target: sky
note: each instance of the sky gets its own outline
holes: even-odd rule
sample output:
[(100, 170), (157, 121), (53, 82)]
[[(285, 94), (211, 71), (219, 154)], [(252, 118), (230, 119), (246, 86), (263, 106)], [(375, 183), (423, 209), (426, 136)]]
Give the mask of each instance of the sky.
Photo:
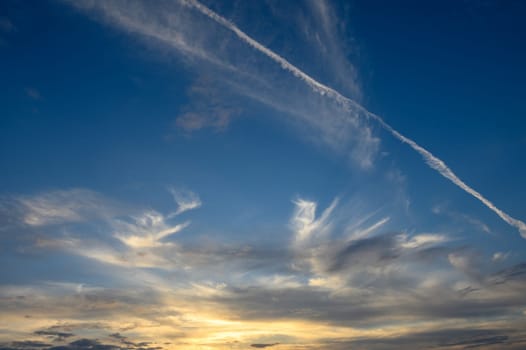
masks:
[(46, 0), (33, 2), (2, 0), (0, 9), (0, 350), (95, 350), (246, 349), (269, 348), (278, 350), (351, 349), (524, 349), (526, 345), (526, 183), (526, 107), (524, 103), (526, 72), (526, 2), (509, 0), (384, 1), (274, 0), (240, 1), (198, 0)]

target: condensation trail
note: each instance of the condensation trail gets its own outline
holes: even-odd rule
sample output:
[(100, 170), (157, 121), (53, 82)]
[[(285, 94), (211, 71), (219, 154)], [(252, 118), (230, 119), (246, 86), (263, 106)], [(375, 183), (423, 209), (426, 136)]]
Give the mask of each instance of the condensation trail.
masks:
[(383, 128), (400, 141), (405, 143), (422, 156), (428, 165), (430, 167), (459, 187), (463, 190), (477, 199), (496, 214), (504, 221), (510, 225), (518, 229), (522, 237), (526, 239), (526, 224), (520, 220), (514, 218), (509, 215), (498, 208), (481, 194), (463, 181), (441, 160), (409, 138), (401, 134), (384, 121), (381, 117), (369, 111), (353, 100), (344, 96), (335, 90), (319, 82), (276, 53), (261, 44), (252, 38), (240, 29), (233, 23), (210, 9), (196, 0), (181, 0), (183, 4), (194, 8), (204, 15), (231, 31), (247, 44), (268, 57), (280, 65), (283, 69), (288, 71), (298, 78), (302, 80), (312, 88), (315, 92), (333, 99), (349, 110), (353, 109), (378, 122)]

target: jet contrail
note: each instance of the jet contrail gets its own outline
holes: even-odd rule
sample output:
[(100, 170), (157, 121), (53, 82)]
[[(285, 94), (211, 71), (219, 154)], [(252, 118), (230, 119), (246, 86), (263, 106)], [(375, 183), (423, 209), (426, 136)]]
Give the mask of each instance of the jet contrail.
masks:
[(282, 57), (252, 38), (240, 29), (233, 23), (210, 9), (196, 0), (181, 0), (183, 4), (193, 7), (203, 14), (234, 33), (244, 42), (258, 51), (262, 53), (277, 63), (284, 69), (290, 72), (310, 86), (315, 92), (333, 99), (349, 110), (354, 108), (369, 118), (376, 120), (383, 128), (400, 141), (407, 144), (414, 150), (419, 153), (430, 167), (459, 187), (466, 192), (476, 198), (508, 224), (518, 229), (522, 237), (526, 239), (526, 224), (520, 220), (514, 218), (504, 212), (498, 208), (481, 194), (463, 181), (441, 160), (412, 140), (401, 134), (384, 121), (381, 117), (369, 111), (353, 100), (344, 96), (335, 90), (319, 82)]

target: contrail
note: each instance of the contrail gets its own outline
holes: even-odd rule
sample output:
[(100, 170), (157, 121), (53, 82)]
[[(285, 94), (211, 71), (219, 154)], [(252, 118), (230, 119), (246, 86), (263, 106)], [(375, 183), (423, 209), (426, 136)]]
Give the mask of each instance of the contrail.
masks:
[(514, 218), (509, 215), (498, 208), (481, 194), (463, 181), (441, 160), (411, 139), (406, 137), (397, 131), (388, 124), (379, 116), (369, 111), (353, 100), (344, 96), (335, 90), (319, 82), (282, 57), (252, 38), (240, 29), (233, 23), (210, 9), (196, 0), (181, 0), (183, 4), (190, 6), (196, 9), (201, 13), (231, 31), (247, 44), (276, 62), (285, 70), (287, 70), (310, 86), (315, 92), (333, 99), (349, 110), (353, 108), (368, 117), (377, 121), (383, 128), (400, 141), (407, 144), (414, 150), (421, 155), (428, 165), (430, 167), (459, 187), (466, 192), (476, 198), (508, 224), (518, 229), (522, 237), (526, 239), (526, 224), (520, 220)]

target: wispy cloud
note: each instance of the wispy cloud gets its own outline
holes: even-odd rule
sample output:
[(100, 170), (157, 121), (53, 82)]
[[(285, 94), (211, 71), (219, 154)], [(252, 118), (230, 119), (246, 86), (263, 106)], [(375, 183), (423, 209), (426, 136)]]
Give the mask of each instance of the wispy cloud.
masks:
[[(182, 110), (175, 124), (178, 129), (189, 132), (206, 127), (221, 131), (244, 108), (224, 102), (233, 100), (230, 96), (245, 96), (280, 112), (270, 114), (292, 126), (309, 141), (345, 155), (351, 163), (365, 169), (373, 168), (381, 140), (374, 135), (368, 122), (349, 111), (341, 109), (337, 103), (323, 98), (287, 75), (282, 75), (280, 67), (266, 57), (260, 55), (244, 42), (239, 40), (219, 24), (203, 16), (191, 6), (192, 2), (163, 2), (151, 7), (140, 1), (125, 2), (121, 1), (101, 2), (80, 1), (71, 4), (110, 25), (145, 39), (147, 43), (177, 56), (193, 70), (197, 70), (199, 77), (206, 76), (208, 81), (196, 94), (192, 87), (189, 96), (195, 100)], [(324, 56), (327, 63), (314, 62), (316, 66), (333, 66), (333, 60), (343, 55), (331, 51)], [(355, 86), (350, 90), (357, 90), (357, 83), (353, 82), (346, 85)], [(339, 79), (341, 74), (331, 73)], [(245, 99), (236, 99), (244, 103)], [(209, 99), (210, 93), (215, 98)]]
[(15, 204), (23, 217), (23, 222), (28, 225), (33, 226), (39, 226), (69, 222), (79, 222), (94, 218), (108, 217), (116, 214), (118, 208), (111, 205), (109, 201), (95, 192), (83, 189), (72, 189), (70, 190), (60, 190), (47, 192), (34, 196), (19, 196), (14, 199), (13, 204)]
[[(32, 236), (38, 248), (60, 250), (91, 259), (104, 264), (133, 268), (142, 267), (155, 267), (166, 269), (173, 267), (178, 258), (178, 247), (169, 237), (181, 231), (189, 225), (189, 221), (172, 223), (171, 219), (175, 216), (192, 209), (198, 208), (201, 204), (199, 196), (190, 190), (176, 190), (172, 187), (170, 191), (177, 203), (177, 211), (166, 215), (151, 209), (143, 209), (120, 203), (91, 190), (79, 189), (50, 191), (31, 196), (25, 195), (6, 198), (0, 203), (1, 213), (7, 217), (12, 224), (4, 230), (19, 229), (21, 225), (30, 229), (40, 229), (38, 234), (28, 232), (27, 235)], [(94, 229), (98, 230), (96, 234), (85, 235)]]
[(476, 218), (466, 214), (450, 210), (449, 210), (443, 205), (437, 205), (432, 208), (432, 212), (437, 215), (444, 214), (458, 222), (464, 222), (469, 224), (473, 227), (480, 231), (488, 233), (492, 233), (492, 232), (488, 225)]
[(332, 202), (323, 212), (319, 218), (316, 218), (317, 203), (312, 201), (301, 199), (294, 201), (295, 207), (295, 211), (291, 219), (291, 224), (293, 228), (295, 236), (295, 244), (300, 245), (307, 243), (313, 239), (321, 239), (329, 233), (331, 226), (329, 219), (331, 214), (338, 204), (338, 200), (336, 197)]
[(507, 259), (509, 257), (510, 253), (508, 252), (495, 252), (492, 257), (492, 261), (497, 262), (503, 261)]
[(172, 187), (169, 190), (178, 206), (177, 211), (173, 213), (168, 215), (169, 218), (176, 216), (180, 214), (189, 210), (197, 209), (197, 208), (201, 207), (202, 203), (198, 195), (190, 190), (184, 189), (177, 189)]
[(418, 248), (429, 245), (433, 245), (438, 243), (442, 243), (448, 241), (448, 236), (441, 234), (431, 234), (421, 234), (413, 236), (410, 240), (401, 244), (403, 248)]
[[(30, 285), (0, 286), (0, 305), (6, 323), (1, 326), (11, 334), (22, 331), (33, 336), (24, 338), (22, 332), (18, 339), (67, 345), (83, 338), (82, 334), (95, 334), (100, 343), (126, 347), (126, 343), (152, 342), (164, 348), (164, 341), (182, 347), (201, 346), (205, 341), (211, 348), (234, 344), (240, 349), (255, 344), (273, 344), (286, 350), (300, 345), (315, 348), (345, 348), (344, 344), (369, 344), (371, 349), (378, 345), (373, 341), (380, 337), (393, 344), (437, 346), (446, 343), (443, 337), (424, 336), (420, 333), (450, 327), (494, 327), (497, 333), (516, 339), (514, 314), (518, 308), (525, 307), (523, 292), (525, 281), (524, 265), (519, 263), (488, 275), (482, 263), (494, 264), (490, 259), (478, 259), (476, 253), (459, 247), (444, 233), (423, 233), (409, 234), (392, 230), (392, 223), (379, 211), (350, 221), (341, 198), (320, 209), (318, 202), (299, 197), (291, 207), (289, 246), (207, 243), (196, 239), (184, 243), (172, 235), (183, 230), (184, 223), (173, 223), (164, 215), (152, 209), (137, 209), (101, 219), (106, 225), (98, 227), (99, 234), (82, 230), (83, 221), (77, 221), (71, 228), (69, 216), (40, 222), (39, 226), (28, 226), (39, 231), (35, 249), (41, 254), (67, 254), (86, 258), (91, 271), (112, 281), (109, 286), (92, 285), (79, 277), (72, 281), (35, 281)], [(487, 322), (487, 315), (510, 318), (505, 322)], [(468, 340), (454, 335), (447, 343), (452, 344)], [(68, 226), (67, 234), (48, 233), (48, 229), (61, 231)], [(105, 320), (94, 329), (93, 320)], [(484, 342), (477, 335), (471, 343)], [(37, 197), (49, 198), (41, 192)], [(65, 321), (57, 325), (57, 318)]]
[(341, 28), (345, 28), (348, 24), (343, 20), (342, 11), (337, 12), (328, 0), (323, 0), (319, 1), (311, 0), (307, 2), (315, 15), (318, 23), (310, 28), (322, 28), (315, 36), (316, 40), (320, 46), (320, 52), (326, 55), (330, 55), (332, 58), (325, 60), (332, 62), (327, 68), (333, 70), (332, 76), (338, 77), (336, 83), (340, 85), (354, 97), (360, 100), (362, 93), (361, 88), (358, 82), (357, 71), (353, 64), (349, 61), (348, 57), (356, 48), (352, 46), (341, 32)]
[(355, 112), (363, 115), (375, 121), (396, 138), (409, 146), (423, 157), (427, 164), (441, 175), (481, 202), (508, 224), (518, 229), (521, 235), (526, 239), (526, 224), (523, 222), (510, 216), (498, 208), (491, 202), (463, 181), (441, 160), (411, 139), (401, 134), (384, 121), (380, 116), (370, 112), (353, 100), (342, 95), (335, 90), (319, 82), (301, 70), (284, 58), (261, 44), (252, 38), (227, 19), (214, 12), (202, 4), (195, 0), (188, 0), (186, 2), (208, 17), (231, 31), (244, 42), (279, 64), (283, 69), (288, 71), (303, 81), (315, 91), (322, 95), (335, 100), (340, 103), (342, 107), (350, 112)]
[(176, 233), (177, 233), (189, 225), (189, 222), (175, 225), (167, 225), (163, 216), (155, 211), (150, 211), (143, 213), (138, 217), (134, 217), (132, 222), (127, 222), (118, 220), (113, 223), (115, 230), (114, 236), (122, 242), (131, 248), (137, 249), (140, 248), (148, 248), (160, 246), (163, 244), (161, 240)]

